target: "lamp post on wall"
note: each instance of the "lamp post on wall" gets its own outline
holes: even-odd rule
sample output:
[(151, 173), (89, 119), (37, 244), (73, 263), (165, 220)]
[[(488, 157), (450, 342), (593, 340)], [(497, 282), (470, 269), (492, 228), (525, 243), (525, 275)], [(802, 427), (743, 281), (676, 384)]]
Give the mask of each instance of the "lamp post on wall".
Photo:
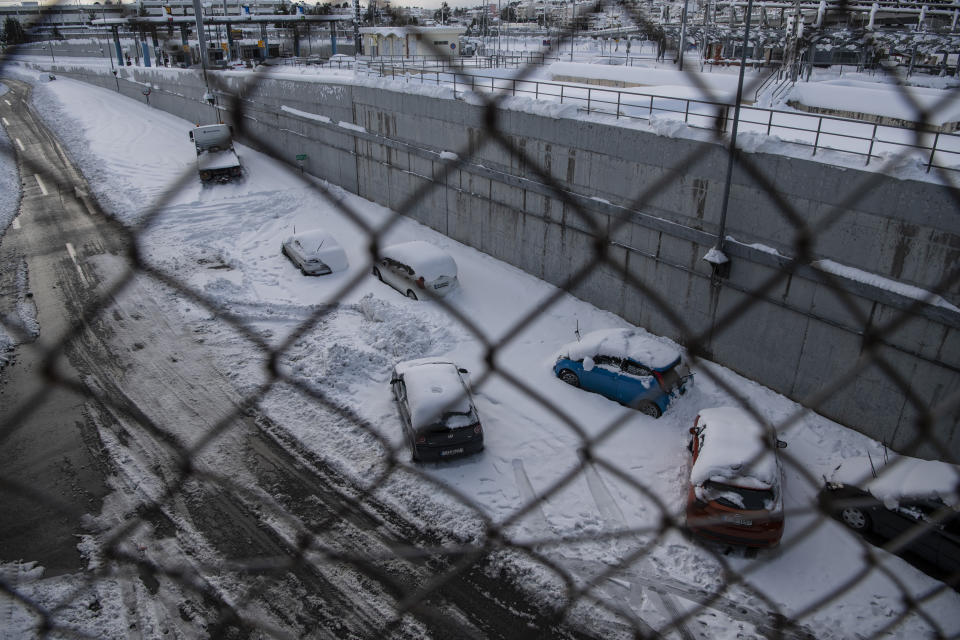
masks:
[(749, 43), (749, 36), (751, 23), (753, 0), (748, 0), (746, 11), (745, 25), (738, 85), (730, 143), (727, 168), (718, 235), (718, 248), (722, 253), (725, 240), (725, 228), (728, 209), (734, 160), (737, 153), (736, 143), (743, 92), (744, 77), (747, 57), (747, 47)]

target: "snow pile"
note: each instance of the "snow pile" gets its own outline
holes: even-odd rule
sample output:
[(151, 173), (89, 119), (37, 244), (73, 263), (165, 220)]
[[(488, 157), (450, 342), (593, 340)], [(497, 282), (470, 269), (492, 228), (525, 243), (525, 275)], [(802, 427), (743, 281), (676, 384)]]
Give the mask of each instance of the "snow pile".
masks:
[[(895, 508), (902, 498), (938, 498), (947, 504), (960, 506), (960, 467), (939, 461), (932, 461), (897, 455), (890, 455), (886, 463), (863, 456), (855, 456), (844, 460), (827, 479), (832, 482), (859, 486), (881, 501), (889, 508)], [(872, 477), (875, 469), (877, 477)]]
[(717, 247), (712, 247), (702, 259), (712, 264), (719, 265), (729, 262), (729, 259), (727, 255)]
[(926, 121), (934, 126), (960, 121), (960, 100), (946, 100), (942, 90), (913, 87), (891, 87), (871, 83), (842, 80), (814, 83), (797, 83), (791, 91), (791, 100), (809, 106), (855, 113), (863, 113), (910, 121), (920, 121), (920, 110), (926, 111)]
[(657, 340), (641, 329), (607, 329), (590, 332), (582, 336), (580, 341), (570, 342), (562, 347), (557, 357), (573, 360), (582, 360), (600, 355), (622, 358), (629, 358), (650, 368), (661, 370), (673, 365), (680, 357), (679, 351)]
[[(44, 623), (36, 613), (37, 609), (52, 613), (50, 622), (53, 626), (52, 636), (82, 636), (117, 639), (129, 637), (129, 621), (125, 611), (122, 582), (126, 578), (100, 577), (94, 580), (81, 573), (43, 579), (44, 568), (33, 562), (0, 564), (0, 576), (4, 583), (14, 588), (20, 598), (4, 597), (3, 637), (16, 638), (38, 637), (38, 630)], [(62, 633), (56, 632), (59, 625)]]
[(37, 309), (32, 294), (29, 290), (29, 284), (26, 259), (21, 259), (17, 265), (14, 277), (15, 295), (15, 302), (13, 311), (3, 317), (0, 326), (0, 369), (12, 359), (14, 347), (25, 341), (35, 340), (40, 335), (40, 328), (37, 318)]
[(416, 277), (423, 277), (428, 283), (442, 277), (456, 278), (457, 274), (457, 265), (451, 256), (431, 243), (423, 241), (414, 241), (385, 247), (381, 251), (381, 255), (399, 262), (413, 268)]
[(444, 151), (440, 153), (440, 158), (444, 160), (451, 161), (457, 161), (460, 157), (454, 152), (448, 151)]
[(356, 124), (344, 121), (339, 121), (338, 124), (341, 128), (364, 133), (367, 132), (365, 128)]
[(281, 105), (280, 110), (287, 113), (300, 117), (330, 124), (332, 121), (329, 117), (311, 113), (292, 108), (285, 105)]
[(737, 144), (738, 149), (747, 152), (757, 152), (766, 148), (776, 152), (780, 147), (781, 139), (774, 135), (769, 135), (764, 132), (754, 131), (742, 131), (738, 133)]
[[(15, 152), (11, 141), (7, 135), (5, 129), (0, 126), (0, 237), (4, 234), (17, 213), (21, 194), (19, 174), (15, 158)], [(0, 96), (8, 90), (5, 85), (0, 84)]]
[(698, 427), (703, 429), (704, 442), (691, 471), (691, 483), (697, 487), (708, 481), (720, 482), (753, 489), (767, 489), (778, 485), (779, 469), (771, 442), (771, 429), (757, 420), (749, 413), (737, 407), (722, 407), (700, 410)]
[(283, 363), (290, 368), (291, 374), (309, 384), (351, 395), (355, 392), (357, 387), (372, 382), (386, 382), (392, 369), (398, 361), (412, 360), (445, 352), (454, 342), (454, 335), (432, 316), (420, 314), (376, 297), (368, 293), (358, 303), (341, 305), (323, 319), (317, 329), (303, 338), (284, 354)]
[(940, 296), (924, 289), (894, 280), (853, 267), (843, 265), (828, 259), (811, 262), (813, 267), (823, 271), (892, 292), (915, 300), (922, 301), (933, 306), (941, 307), (953, 311), (960, 312), (960, 308), (947, 301)]
[(679, 137), (680, 134), (689, 130), (689, 126), (680, 119), (679, 115), (653, 115), (648, 120), (650, 129), (658, 135), (671, 138)]
[[(547, 68), (550, 78), (565, 77), (606, 80), (644, 86), (668, 86), (672, 88), (684, 88), (692, 91), (696, 99), (716, 100), (718, 93), (736, 95), (738, 76), (733, 74), (705, 74), (690, 70), (682, 71), (650, 68), (639, 66), (622, 67), (564, 62), (557, 62)], [(704, 87), (709, 92), (706, 96), (700, 87)]]

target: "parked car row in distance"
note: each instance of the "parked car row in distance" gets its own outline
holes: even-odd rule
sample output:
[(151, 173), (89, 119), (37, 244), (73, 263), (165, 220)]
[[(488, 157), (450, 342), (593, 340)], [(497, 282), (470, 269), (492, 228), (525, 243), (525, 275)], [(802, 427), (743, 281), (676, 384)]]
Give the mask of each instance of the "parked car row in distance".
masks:
[[(686, 506), (687, 529), (695, 536), (718, 543), (757, 548), (778, 546), (784, 531), (782, 470), (777, 451), (788, 445), (775, 437), (773, 428), (739, 407), (719, 407), (700, 410), (691, 428), (688, 447), (692, 460)], [(913, 470), (911, 491), (905, 491), (901, 474), (883, 474), (859, 487), (848, 479), (874, 467), (858, 459), (844, 461), (820, 493), (821, 508), (852, 529), (882, 543), (914, 530), (900, 550), (917, 556), (949, 575), (960, 570), (960, 468), (906, 457), (900, 468)], [(595, 330), (560, 348), (552, 372), (563, 382), (658, 418), (692, 387), (694, 377), (678, 351), (636, 328)], [(424, 358), (396, 364), (390, 383), (413, 461), (438, 461), (476, 453), (484, 450), (484, 431), (472, 396), (467, 370), (444, 358)], [(378, 279), (412, 300), (445, 296), (459, 287), (457, 264), (450, 255), (428, 242), (414, 241), (384, 247), (371, 271)], [(324, 275), (347, 269), (348, 261), (342, 246), (324, 229), (315, 229), (286, 237), (281, 250), (305, 275)], [(926, 465), (923, 473), (917, 471), (917, 465)]]
[[(457, 264), (453, 258), (441, 249), (425, 241), (413, 241), (384, 247), (380, 251), (380, 257), (372, 269), (372, 275), (412, 300), (417, 300), (423, 297), (444, 297), (459, 287)], [(346, 254), (334, 237), (324, 229), (317, 228), (287, 236), (281, 244), (281, 251), (305, 275), (325, 275), (346, 269), (348, 265)]]

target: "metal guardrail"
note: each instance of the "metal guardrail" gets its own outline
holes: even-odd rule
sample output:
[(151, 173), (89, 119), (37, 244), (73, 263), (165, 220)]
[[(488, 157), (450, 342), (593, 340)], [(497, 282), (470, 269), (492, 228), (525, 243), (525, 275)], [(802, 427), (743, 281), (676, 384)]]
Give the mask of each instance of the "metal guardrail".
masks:
[[(407, 82), (450, 86), (458, 97), (467, 93), (499, 94), (574, 104), (582, 113), (632, 120), (650, 120), (657, 116), (675, 117), (691, 127), (729, 133), (732, 126), (732, 103), (665, 96), (649, 93), (558, 82), (518, 79), (468, 73), (464, 68), (454, 71), (402, 65), (398, 67), (385, 62), (373, 63), (367, 62), (369, 72)], [(936, 168), (960, 173), (960, 135), (941, 131), (936, 127), (918, 124), (915, 128), (879, 124), (833, 116), (746, 106), (740, 111), (740, 133), (748, 131), (779, 137), (785, 142), (811, 148), (813, 156), (825, 150), (863, 157), (865, 166), (889, 152), (917, 151), (922, 153), (926, 172)]]

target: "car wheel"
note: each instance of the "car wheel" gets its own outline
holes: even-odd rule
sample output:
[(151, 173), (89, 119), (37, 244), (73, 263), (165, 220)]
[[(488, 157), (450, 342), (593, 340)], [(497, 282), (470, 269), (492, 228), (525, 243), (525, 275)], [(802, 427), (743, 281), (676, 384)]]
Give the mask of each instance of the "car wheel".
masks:
[(576, 387), (580, 387), (580, 382), (578, 376), (573, 372), (567, 369), (562, 369), (558, 375), (559, 378), (564, 382), (572, 386)]
[(660, 409), (655, 403), (651, 402), (644, 402), (639, 404), (637, 408), (643, 414), (654, 418), (658, 418), (662, 415), (662, 411)]
[(408, 289), (406, 293), (407, 297), (413, 300), (418, 300), (418, 298), (416, 294), (413, 290)]
[(857, 531), (865, 531), (870, 529), (871, 525), (870, 519), (866, 512), (858, 508), (850, 507), (843, 509), (840, 513), (840, 517), (844, 524), (850, 528)]
[(383, 283), (383, 279), (381, 274), (378, 268), (375, 265), (372, 270), (373, 275), (378, 278)]

